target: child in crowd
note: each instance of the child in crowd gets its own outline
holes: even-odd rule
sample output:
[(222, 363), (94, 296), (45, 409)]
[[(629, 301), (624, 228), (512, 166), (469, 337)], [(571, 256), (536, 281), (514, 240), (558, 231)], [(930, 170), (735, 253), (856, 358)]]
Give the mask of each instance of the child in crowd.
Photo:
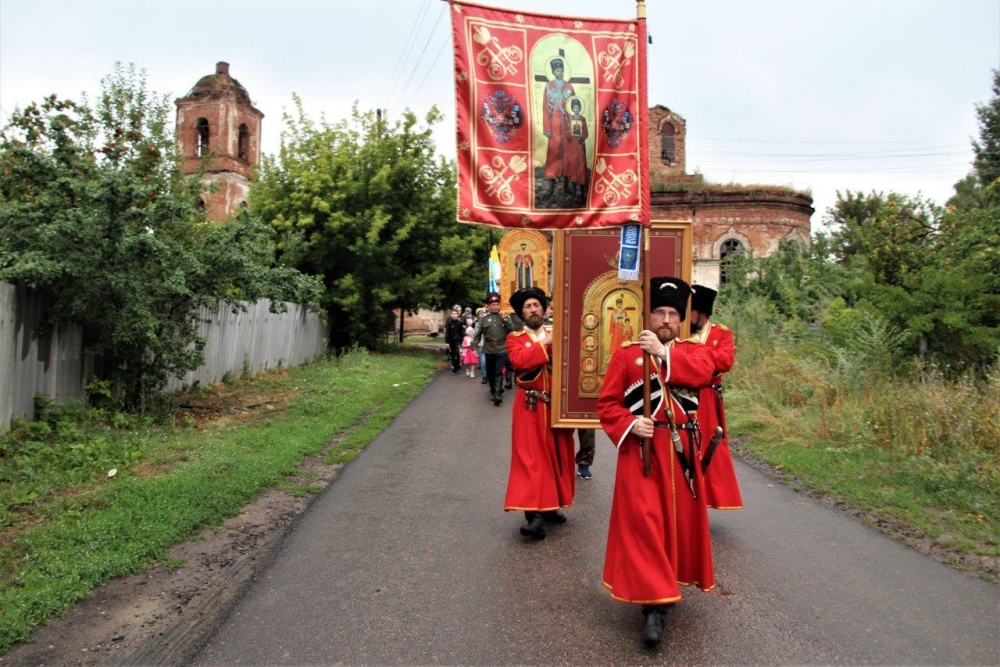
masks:
[(462, 362), (465, 368), (466, 374), (470, 377), (475, 377), (474, 368), (479, 367), (479, 355), (477, 351), (473, 346), (475, 330), (471, 326), (466, 329), (466, 335), (461, 343), (462, 355)]

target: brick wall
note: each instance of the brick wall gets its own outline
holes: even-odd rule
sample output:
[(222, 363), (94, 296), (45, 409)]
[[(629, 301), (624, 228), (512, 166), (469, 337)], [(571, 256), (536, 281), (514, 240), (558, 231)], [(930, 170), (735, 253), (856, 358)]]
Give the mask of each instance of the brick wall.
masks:
[[(685, 180), (686, 174), (686, 121), (680, 116), (663, 106), (658, 105), (649, 109), (649, 122), (650, 170), (654, 178), (670, 180)], [(673, 129), (674, 145), (674, 161), (670, 163), (664, 161), (662, 153), (663, 145), (663, 132)]]
[(810, 239), (810, 220), (813, 212), (811, 196), (786, 191), (761, 189), (753, 191), (689, 191), (654, 193), (651, 198), (652, 219), (692, 222), (693, 247), (692, 252), (692, 278), (694, 282), (715, 288), (720, 284), (721, 247), (726, 240), (732, 239), (752, 248), (757, 257), (766, 256), (777, 250), (782, 239), (790, 238), (808, 246)]

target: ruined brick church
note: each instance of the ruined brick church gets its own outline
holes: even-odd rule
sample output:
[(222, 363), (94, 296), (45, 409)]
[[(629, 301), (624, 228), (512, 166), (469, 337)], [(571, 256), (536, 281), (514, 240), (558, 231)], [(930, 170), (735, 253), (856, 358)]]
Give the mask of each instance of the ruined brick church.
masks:
[(777, 250), (782, 240), (789, 240), (806, 247), (810, 243), (812, 199), (809, 195), (780, 186), (754, 186), (720, 185), (702, 188), (697, 178), (686, 173), (686, 120), (662, 105), (649, 110), (650, 171), (652, 184), (651, 211), (654, 220), (691, 222), (693, 235), (692, 282), (716, 288), (724, 279), (721, 261), (728, 253), (752, 250), (757, 257), (766, 256)]
[[(701, 185), (698, 178), (686, 173), (686, 120), (664, 106), (654, 106), (649, 112), (649, 137), (652, 190), (651, 203), (652, 219), (691, 223), (693, 240), (692, 282), (715, 287), (725, 280), (721, 263), (726, 254), (752, 249), (756, 256), (768, 256), (786, 239), (807, 247), (810, 241), (812, 198), (806, 194), (778, 186)], [(177, 100), (177, 140), (185, 174), (198, 174), (213, 186), (203, 197), (208, 219), (221, 220), (237, 212), (247, 197), (253, 169), (259, 162), (262, 112), (254, 107), (245, 88), (229, 74), (229, 63), (218, 62), (214, 73), (201, 78), (186, 96)]]
[(212, 186), (202, 197), (209, 220), (222, 220), (235, 213), (247, 198), (253, 169), (260, 162), (261, 121), (265, 115), (254, 107), (246, 90), (238, 81), (230, 76), (228, 62), (218, 62), (214, 73), (201, 78), (186, 96), (176, 100), (177, 111), (176, 126), (178, 149), (183, 160), (182, 167), (184, 173), (190, 175), (201, 173), (201, 178)]

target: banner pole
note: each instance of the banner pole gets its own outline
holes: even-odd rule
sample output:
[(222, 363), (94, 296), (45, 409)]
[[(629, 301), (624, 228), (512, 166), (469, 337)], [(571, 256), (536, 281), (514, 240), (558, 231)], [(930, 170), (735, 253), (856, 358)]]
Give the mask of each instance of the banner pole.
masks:
[[(652, 270), (650, 264), (650, 224), (649, 147), (647, 85), (647, 67), (646, 48), (647, 44), (646, 21), (646, 9), (644, 0), (637, 0), (639, 71), (638, 93), (639, 107), (639, 140), (641, 181), (640, 186), (641, 211), (640, 216), (643, 231), (642, 256), (640, 262), (640, 279), (642, 283), (644, 329), (648, 329), (650, 307), (650, 275)], [(643, 416), (647, 419), (651, 418), (651, 356), (647, 353), (643, 353)], [(643, 474), (648, 477), (651, 473), (652, 455), (652, 438), (643, 438), (641, 445), (643, 464)]]

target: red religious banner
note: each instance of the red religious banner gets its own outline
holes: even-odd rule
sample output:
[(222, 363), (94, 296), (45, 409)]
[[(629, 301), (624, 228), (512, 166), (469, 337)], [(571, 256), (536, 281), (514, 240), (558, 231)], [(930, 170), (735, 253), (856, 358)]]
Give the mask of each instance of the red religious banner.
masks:
[(645, 21), (573, 18), (504, 10), (451, 1), (455, 61), (459, 187), (458, 220), (504, 227), (547, 229), (585, 228), (636, 222), (649, 223), (649, 205), (643, 161), (646, 116), (639, 89), (645, 75)]

